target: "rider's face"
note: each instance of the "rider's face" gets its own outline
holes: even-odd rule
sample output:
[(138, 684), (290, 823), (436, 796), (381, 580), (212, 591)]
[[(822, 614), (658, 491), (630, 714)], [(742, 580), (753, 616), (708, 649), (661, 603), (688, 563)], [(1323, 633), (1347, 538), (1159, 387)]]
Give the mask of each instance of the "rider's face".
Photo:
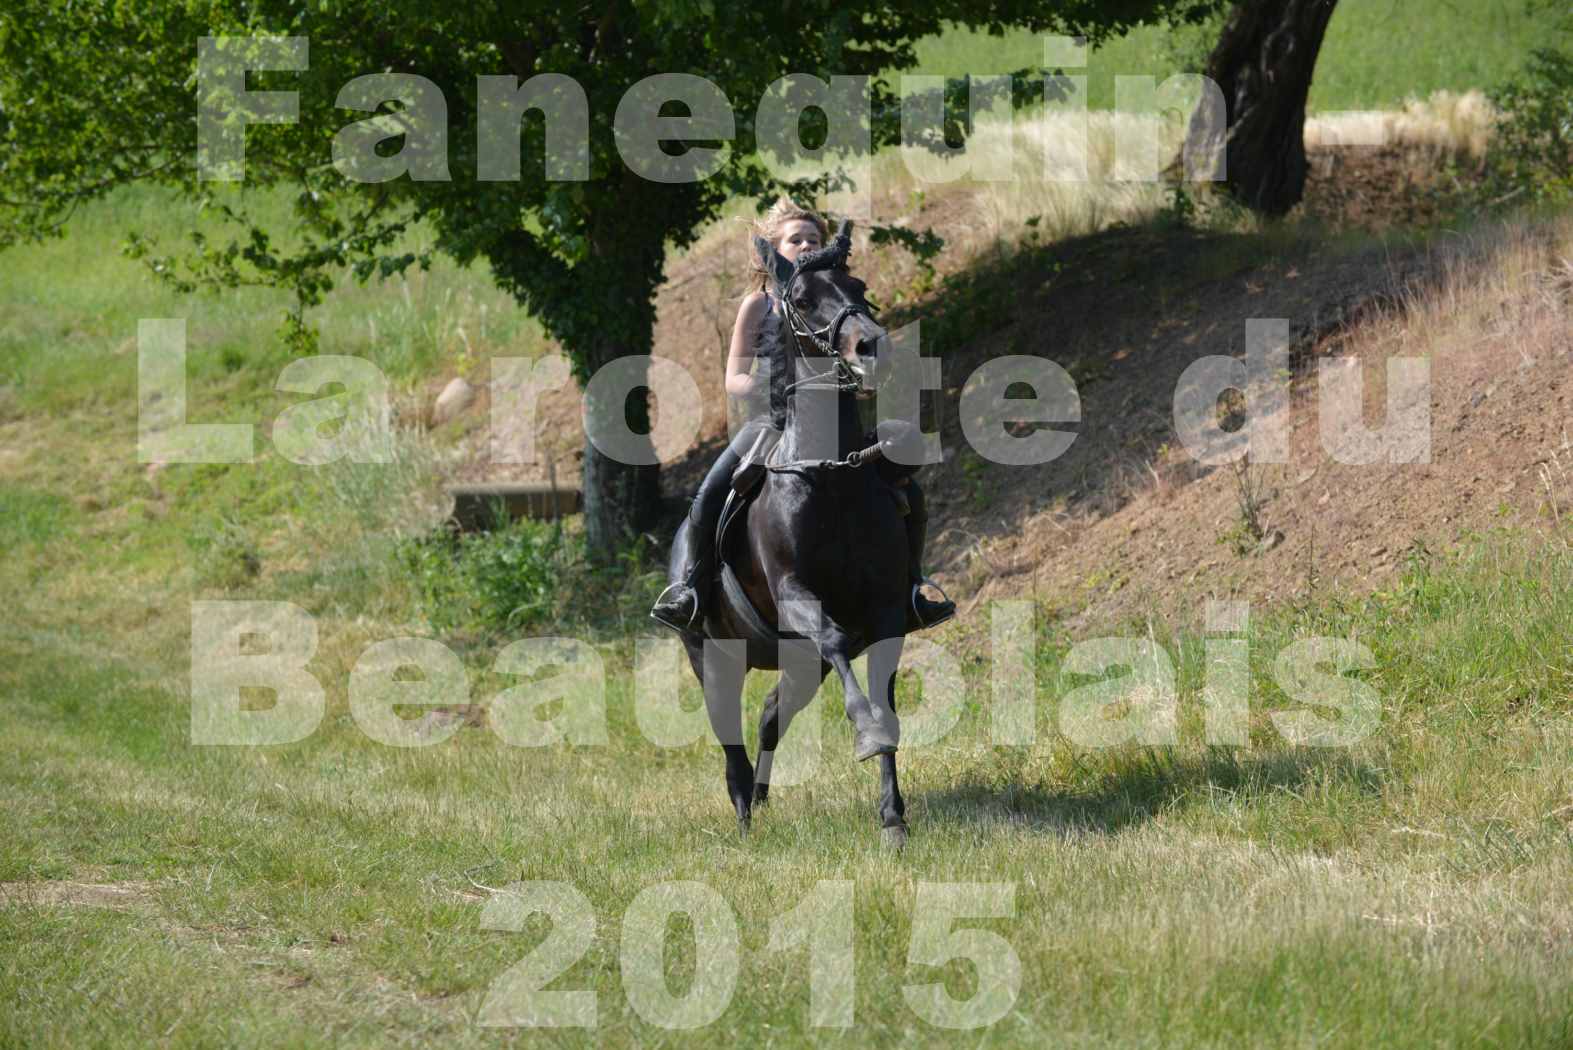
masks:
[(819, 232), (814, 223), (806, 220), (793, 220), (786, 223), (783, 227), (776, 245), (777, 252), (789, 262), (795, 262), (801, 254), (816, 250), (822, 246)]

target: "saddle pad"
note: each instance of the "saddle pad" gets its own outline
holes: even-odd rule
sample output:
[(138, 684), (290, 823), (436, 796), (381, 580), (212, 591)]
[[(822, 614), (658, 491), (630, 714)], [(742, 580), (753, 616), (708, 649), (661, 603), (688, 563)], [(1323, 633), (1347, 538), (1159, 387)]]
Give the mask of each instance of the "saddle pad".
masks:
[(772, 428), (775, 436), (764, 462), (772, 466), (777, 466), (784, 462), (784, 445), (780, 439), (783, 435), (783, 431)]
[(743, 496), (751, 494), (762, 481), (766, 472), (766, 463), (771, 462), (778, 447), (782, 431), (766, 426), (760, 433), (740, 462), (731, 480), (731, 489)]

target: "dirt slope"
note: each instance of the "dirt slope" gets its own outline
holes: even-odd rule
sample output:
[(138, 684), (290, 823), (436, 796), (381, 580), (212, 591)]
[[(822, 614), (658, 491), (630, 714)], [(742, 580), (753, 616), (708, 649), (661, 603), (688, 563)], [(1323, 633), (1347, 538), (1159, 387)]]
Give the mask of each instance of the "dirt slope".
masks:
[[(1025, 484), (1000, 478), (1001, 498), (986, 510), (945, 516), (955, 529), (976, 532), (973, 548), (946, 551), (977, 597), (1031, 591), (1057, 605), (1074, 621), (1158, 614), (1196, 621), (1209, 594), (1269, 602), (1333, 583), (1363, 591), (1399, 566), (1411, 543), (1444, 548), (1463, 532), (1506, 522), (1544, 524), (1570, 493), (1562, 468), (1573, 464), (1567, 289), (1534, 316), (1505, 320), (1501, 338), (1473, 339), (1431, 352), (1429, 463), (1339, 464), (1322, 446), (1317, 372), (1323, 360), (1351, 360), (1366, 376), (1365, 420), (1382, 422), (1386, 360), (1424, 352), (1404, 345), (1405, 299), (1441, 294), (1435, 283), (1448, 264), (1434, 256), (1372, 249), (1341, 257), (1288, 257), (1196, 290), (1191, 318), (1111, 322), (1110, 343), (1130, 351), (1083, 394), (1083, 435), (1063, 464), (1043, 470)], [(1234, 470), (1200, 466), (1177, 445), (1168, 411), (1180, 371), (1203, 353), (1243, 353), (1245, 317), (1287, 317), (1299, 338), (1290, 412), (1292, 456), (1287, 464), (1258, 468), (1265, 542), (1243, 557), (1225, 541), (1241, 517)], [(1340, 305), (1371, 303), (1369, 319), (1338, 327)], [(967, 503), (948, 485), (951, 507)], [(957, 480), (949, 463), (938, 475)], [(1555, 487), (1546, 491), (1542, 467)]]
[[(990, 277), (974, 322), (947, 344), (924, 337), (924, 352), (942, 359), (943, 389), (928, 408), (941, 429), (946, 459), (921, 474), (933, 504), (930, 568), (967, 611), (989, 598), (1034, 593), (1074, 626), (1153, 614), (1196, 621), (1209, 594), (1268, 601), (1335, 584), (1365, 590), (1400, 566), (1411, 543), (1443, 548), (1464, 532), (1506, 522), (1544, 525), (1573, 505), (1573, 428), (1569, 309), (1573, 272), (1568, 224), (1419, 241), (1390, 233), (1353, 240), (1312, 232), (1259, 236), (1121, 227), (1024, 255)], [(1266, 541), (1242, 556), (1224, 539), (1240, 520), (1235, 470), (1202, 466), (1178, 445), (1171, 411), (1176, 384), (1185, 367), (1207, 354), (1243, 354), (1247, 318), (1287, 318), (1293, 338), (1291, 462), (1257, 469)], [(674, 260), (659, 295), (655, 353), (686, 365), (707, 403), (703, 444), (664, 468), (664, 489), (675, 498), (693, 491), (723, 434), (721, 360), (744, 269), (741, 231)], [(1083, 410), (1074, 445), (1055, 462), (1033, 469), (990, 464), (968, 449), (956, 414), (959, 389), (978, 364), (1006, 353), (1052, 357), (1075, 376)], [(1430, 462), (1395, 465), (1342, 465), (1320, 448), (1317, 367), (1325, 358), (1348, 358), (1365, 371), (1367, 424), (1381, 425), (1387, 357), (1430, 358)], [(1320, 222), (1366, 221), (1398, 160), (1373, 150), (1317, 166), (1305, 211)], [(542, 405), (541, 441), (559, 478), (577, 478), (581, 435), (576, 397), (567, 393)], [(953, 197), (923, 211), (913, 224), (956, 234), (972, 220), (966, 200)], [(859, 244), (853, 258), (899, 287), (902, 261)], [(498, 468), (478, 449), (466, 477), (545, 477), (545, 468)], [(929, 320), (957, 305), (953, 291), (890, 314)], [(1435, 187), (1418, 177), (1409, 213), (1426, 215)]]

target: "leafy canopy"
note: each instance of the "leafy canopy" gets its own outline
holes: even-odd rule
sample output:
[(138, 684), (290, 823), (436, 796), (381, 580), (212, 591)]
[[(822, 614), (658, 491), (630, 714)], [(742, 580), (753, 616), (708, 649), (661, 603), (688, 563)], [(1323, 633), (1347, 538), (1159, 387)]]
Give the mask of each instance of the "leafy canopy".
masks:
[[(498, 281), (563, 344), (581, 379), (611, 356), (648, 352), (655, 289), (668, 247), (683, 247), (733, 195), (766, 199), (782, 188), (809, 195), (836, 185), (834, 173), (783, 185), (755, 152), (755, 108), (771, 82), (790, 73), (869, 77), (874, 148), (900, 141), (898, 98), (882, 72), (915, 65), (914, 42), (953, 23), (1001, 34), (1007, 27), (1098, 38), (1159, 18), (1196, 21), (1218, 6), (1218, 0), (959, 0), (904, 7), (853, 0), (783, 0), (774, 4), (715, 3), (711, 0), (607, 0), (597, 4), (488, 0), (442, 5), (406, 0), (130, 0), (62, 3), (57, 0), (12, 0), (0, 14), (0, 245), (60, 233), (76, 203), (133, 180), (157, 180), (210, 205), (234, 224), (235, 235), (222, 245), (195, 234), (184, 252), (170, 256), (133, 234), (129, 249), (180, 288), (268, 283), (295, 290), (297, 336), (309, 344), (301, 316), (348, 266), (359, 279), (394, 274), (429, 258), (395, 249), (410, 223), (428, 223), (438, 250), (463, 263), (484, 258)], [(292, 186), (295, 230), (269, 230), (254, 221), (237, 186), (197, 178), (198, 40), (204, 36), (307, 37), (310, 63), (304, 70), (255, 70), (246, 76), (248, 91), (295, 91), (299, 118), (293, 124), (253, 124), (245, 130), (245, 187)], [(437, 86), (446, 105), (448, 181), (354, 182), (331, 165), (334, 135), (369, 114), (338, 107), (338, 91), (357, 76), (385, 72), (419, 74)], [(634, 83), (655, 73), (694, 73), (714, 83), (731, 103), (735, 127), (723, 165), (712, 176), (689, 183), (649, 182), (623, 164), (612, 129), (619, 102)], [(542, 72), (565, 75), (582, 87), (588, 106), (588, 179), (554, 182), (543, 169), (545, 127), (539, 113), (527, 113), (519, 129), (520, 179), (478, 181), (478, 75), (510, 74), (522, 81)], [(823, 112), (809, 109), (800, 121), (805, 144), (816, 146), (827, 134)], [(1044, 89), (1039, 71), (1021, 70), (1013, 86), (1018, 105)], [(953, 87), (948, 103), (965, 110)], [(397, 137), (377, 150), (397, 152)]]

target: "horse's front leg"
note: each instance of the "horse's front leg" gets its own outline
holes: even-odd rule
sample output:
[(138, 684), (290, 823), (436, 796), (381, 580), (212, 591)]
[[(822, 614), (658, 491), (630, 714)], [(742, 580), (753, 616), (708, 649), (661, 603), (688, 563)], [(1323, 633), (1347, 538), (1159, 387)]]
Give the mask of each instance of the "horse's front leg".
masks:
[[(783, 632), (801, 634), (813, 642), (821, 657), (839, 676), (843, 684), (845, 712), (854, 729), (854, 750), (857, 761), (864, 761), (880, 754), (894, 753), (899, 742), (899, 725), (893, 712), (884, 706), (872, 704), (855, 675), (851, 663), (855, 647), (850, 633), (825, 614), (818, 599), (806, 589), (787, 581), (783, 586), (783, 597), (778, 606)], [(891, 634), (901, 634), (899, 626)]]
[(759, 751), (755, 773), (754, 804), (758, 806), (768, 803), (771, 773), (775, 752), (793, 717), (810, 703), (829, 669), (810, 644), (799, 641), (783, 641), (781, 657), (782, 672), (781, 679), (767, 697), (759, 726)]
[(839, 676), (843, 684), (845, 712), (854, 729), (854, 756), (859, 761), (865, 761), (878, 755), (894, 755), (899, 743), (899, 723), (893, 709), (889, 705), (873, 703), (860, 684), (852, 667), (852, 644), (847, 634), (831, 622), (821, 647), (822, 655)]
[(727, 790), (736, 812), (740, 834), (746, 835), (749, 830), (754, 789), (754, 773), (743, 742), (741, 716), (741, 695), (747, 667), (744, 642), (730, 639), (707, 639), (703, 644), (701, 681), (708, 720), (725, 756)]
[[(895, 720), (895, 678), (905, 640), (903, 635), (897, 634), (875, 643), (868, 650), (869, 686), (877, 707), (883, 707)], [(881, 787), (878, 814), (886, 843), (898, 849), (906, 845), (907, 829), (904, 817), (905, 807), (898, 783), (895, 753), (880, 754)]]

